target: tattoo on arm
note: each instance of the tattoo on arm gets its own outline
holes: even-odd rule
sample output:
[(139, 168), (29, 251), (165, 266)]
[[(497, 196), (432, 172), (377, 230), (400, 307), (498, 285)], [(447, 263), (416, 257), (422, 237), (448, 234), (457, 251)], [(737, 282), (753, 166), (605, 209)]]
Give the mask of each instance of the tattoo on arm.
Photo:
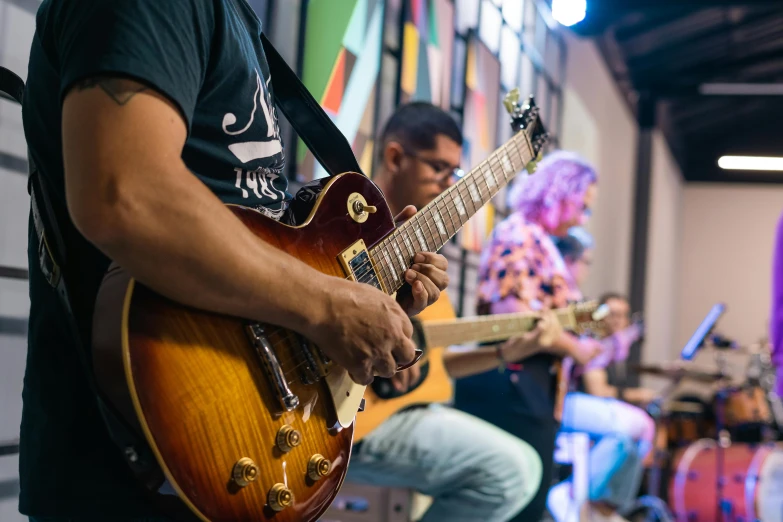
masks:
[(140, 92), (149, 90), (148, 87), (135, 81), (126, 79), (106, 77), (99, 76), (80, 81), (75, 86), (81, 91), (97, 87), (101, 89), (116, 103), (121, 106), (126, 105), (130, 99)]

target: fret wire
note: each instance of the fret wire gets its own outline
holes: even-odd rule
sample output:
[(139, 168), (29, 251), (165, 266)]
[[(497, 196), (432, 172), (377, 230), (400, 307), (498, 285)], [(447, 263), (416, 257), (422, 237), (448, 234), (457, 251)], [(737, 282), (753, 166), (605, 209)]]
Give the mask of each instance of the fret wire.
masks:
[(495, 173), (495, 169), (492, 164), (493, 159), (497, 159), (497, 150), (488, 157), (486, 161), (489, 174), (491, 175), (494, 182), (494, 185), (491, 190), (493, 192), (493, 196), (499, 190), (500, 184), (498, 179)]
[[(391, 285), (399, 285), (400, 281), (399, 273), (397, 274), (397, 278), (395, 278), (395, 273), (396, 269), (393, 258), (390, 254), (386, 245), (383, 245), (381, 248), (384, 254), (384, 267), (387, 274), (387, 278)], [(386, 287), (390, 289), (392, 287), (388, 286)]]
[[(501, 166), (506, 182), (519, 171), (515, 169), (513, 161), (511, 157), (512, 151), (509, 150), (513, 144), (513, 140), (509, 140), (502, 148), (503, 152), (503, 159), (501, 162)], [(506, 165), (508, 165), (510, 172), (506, 173)]]
[(430, 211), (433, 217), (435, 229), (438, 234), (437, 239), (439, 243), (441, 241), (443, 236), (448, 236), (448, 232), (443, 214), (439, 206), (440, 202), (441, 204), (440, 197), (431, 203), (432, 210)]
[(462, 225), (455, 225), (455, 222), (452, 216), (452, 209), (455, 205), (452, 194), (446, 192), (443, 194), (449, 194), (450, 201), (450, 205), (444, 203), (444, 206), (446, 209), (449, 220), (451, 223), (451, 228), (449, 236), (453, 236)]
[[(511, 140), (502, 147), (503, 156), (500, 162), (504, 177), (507, 182), (514, 176), (519, 172), (515, 167), (513, 161), (511, 157), (512, 151), (509, 150), (513, 141)], [(509, 170), (507, 174), (506, 170), (506, 166), (508, 166)]]
[[(403, 266), (401, 271), (397, 265), (398, 260), (394, 254), (394, 252), (390, 250), (390, 245), (384, 245), (382, 248), (384, 249), (385, 257), (387, 257), (387, 262), (391, 267), (391, 272), (392, 278), (395, 282), (395, 285), (399, 281), (404, 280), (405, 267)], [(395, 272), (397, 276), (395, 279)]]
[(478, 177), (483, 181), (486, 188), (486, 194), (489, 196), (485, 198), (483, 194), (481, 196), (482, 206), (488, 202), (491, 198), (491, 190), (486, 180), (486, 178), (482, 170), (485, 165), (485, 161), (484, 161), (478, 165), (478, 172), (482, 175)]
[(438, 210), (445, 233), (444, 235), (448, 238), (456, 231), (453, 221), (449, 215), (450, 209), (443, 198), (437, 201), (436, 206)]
[(409, 233), (405, 233), (400, 235), (400, 239), (401, 239), (404, 247), (405, 247), (404, 251), (408, 253), (409, 264), (412, 263), (413, 258), (416, 253), (413, 247), (413, 240), (411, 238)]
[[(388, 269), (386, 266), (386, 261), (384, 257), (381, 252), (376, 261), (376, 266), (381, 265), (380, 277), (382, 278), (385, 288), (389, 291), (393, 291), (392, 288), (393, 288), (392, 281), (389, 275)], [(380, 262), (377, 260), (380, 259)]]
[[(463, 185), (459, 185), (450, 189), (456, 194), (452, 194), (452, 199), (456, 205), (456, 201), (460, 202), (459, 208), (457, 209), (457, 214), (459, 222), (460, 223), (459, 228), (461, 228), (469, 218), (468, 215), (468, 209), (465, 202), (464, 197), (462, 193)], [(460, 207), (462, 210), (462, 212), (458, 212)]]
[(426, 213), (429, 213), (428, 218), (430, 219), (423, 219), (427, 227), (427, 236), (429, 236), (424, 239), (429, 239), (427, 252), (434, 252), (438, 249), (435, 246), (437, 243), (433, 235), (432, 227), (431, 223), (433, 220), (433, 216), (431, 210), (427, 206), (424, 210), (420, 213), (427, 218)]
[(467, 178), (464, 185), (465, 191), (465, 195), (463, 196), (463, 200), (468, 202), (472, 206), (473, 210), (468, 217), (469, 219), (476, 214), (479, 208), (473, 200), (472, 196), (469, 189), (468, 183), (473, 181), (471, 178)]
[(520, 141), (524, 141), (523, 136), (517, 135), (514, 141), (514, 149), (519, 159), (520, 163), (519, 170), (524, 169), (529, 161), (525, 159), (525, 155), (521, 147)]
[[(478, 172), (478, 167), (468, 175), (468, 186), (471, 203), (473, 204), (474, 208), (474, 216), (476, 214), (484, 203), (479, 203), (482, 199), (481, 190), (476, 178), (476, 172)], [(477, 199), (474, 199), (474, 192), (475, 192)], [(470, 191), (471, 186), (475, 190)]]
[(404, 254), (404, 250), (400, 246), (397, 239), (393, 240), (395, 241), (390, 241), (391, 246), (394, 253), (394, 258), (401, 263), (402, 267), (403, 267), (402, 272), (403, 275), (410, 265), (410, 257), (406, 261), (406, 257)]
[(514, 146), (512, 149), (512, 153), (515, 153), (517, 158), (518, 158), (519, 164), (514, 166), (515, 167), (515, 171), (519, 172), (525, 168), (525, 163), (524, 158), (521, 153), (518, 146)]

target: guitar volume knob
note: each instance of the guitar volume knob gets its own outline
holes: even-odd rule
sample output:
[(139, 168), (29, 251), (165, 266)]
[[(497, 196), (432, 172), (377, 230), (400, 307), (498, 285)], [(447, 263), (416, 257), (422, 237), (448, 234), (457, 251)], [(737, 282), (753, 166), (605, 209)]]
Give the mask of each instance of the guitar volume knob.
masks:
[(276, 446), (284, 453), (290, 452), (290, 451), (301, 443), (301, 434), (291, 426), (286, 424), (279, 429), (276, 439)]
[(281, 483), (276, 483), (269, 491), (267, 497), (267, 501), (270, 508), (274, 511), (279, 512), (290, 506), (293, 502), (293, 492)]
[(232, 478), (240, 487), (244, 487), (255, 481), (258, 477), (259, 468), (252, 459), (243, 456), (234, 466), (232, 472)]
[(328, 475), (331, 471), (331, 461), (319, 454), (315, 454), (310, 459), (308, 463), (308, 476), (311, 480), (316, 481)]

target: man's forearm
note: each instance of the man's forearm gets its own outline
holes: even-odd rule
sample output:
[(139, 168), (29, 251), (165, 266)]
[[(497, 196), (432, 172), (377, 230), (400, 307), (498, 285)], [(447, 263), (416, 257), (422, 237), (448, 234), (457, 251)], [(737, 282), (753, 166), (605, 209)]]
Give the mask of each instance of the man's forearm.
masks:
[[(101, 210), (92, 216), (79, 215), (75, 220), (87, 237), (135, 278), (163, 295), (187, 305), (220, 313), (263, 321), (301, 331), (323, 318), (317, 316), (325, 310), (324, 301), (329, 298), (319, 281), (327, 277), (254, 236), (178, 159), (159, 172), (156, 184), (121, 183), (112, 195), (110, 207), (96, 207)], [(79, 196), (69, 192), (69, 200)]]
[(562, 357), (574, 356), (579, 349), (579, 339), (575, 336), (567, 332), (562, 332), (560, 336), (556, 339), (551, 346), (542, 350)]
[(482, 347), (475, 350), (460, 352), (444, 352), (444, 365), (449, 376), (455, 379), (476, 375), (493, 369), (497, 369), (500, 363), (497, 355), (497, 351), (495, 347)]

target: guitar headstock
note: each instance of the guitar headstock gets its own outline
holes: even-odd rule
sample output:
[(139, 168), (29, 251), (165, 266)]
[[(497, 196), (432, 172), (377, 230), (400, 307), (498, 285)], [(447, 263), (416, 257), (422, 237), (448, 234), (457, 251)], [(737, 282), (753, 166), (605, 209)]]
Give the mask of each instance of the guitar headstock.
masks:
[(533, 158), (525, 168), (531, 174), (535, 171), (537, 162), (542, 159), (543, 147), (549, 137), (540, 119), (540, 109), (536, 106), (534, 98), (532, 95), (528, 97), (524, 104), (520, 104), (520, 94), (518, 89), (514, 87), (505, 97), (503, 102), (505, 107), (511, 118), (511, 126), (514, 133), (521, 132), (525, 132), (529, 140), (533, 150)]
[(609, 307), (605, 304), (599, 305), (598, 301), (586, 301), (572, 305), (572, 310), (574, 318), (575, 332), (580, 335), (591, 335), (599, 338), (606, 335), (606, 326), (604, 320), (609, 314)]

